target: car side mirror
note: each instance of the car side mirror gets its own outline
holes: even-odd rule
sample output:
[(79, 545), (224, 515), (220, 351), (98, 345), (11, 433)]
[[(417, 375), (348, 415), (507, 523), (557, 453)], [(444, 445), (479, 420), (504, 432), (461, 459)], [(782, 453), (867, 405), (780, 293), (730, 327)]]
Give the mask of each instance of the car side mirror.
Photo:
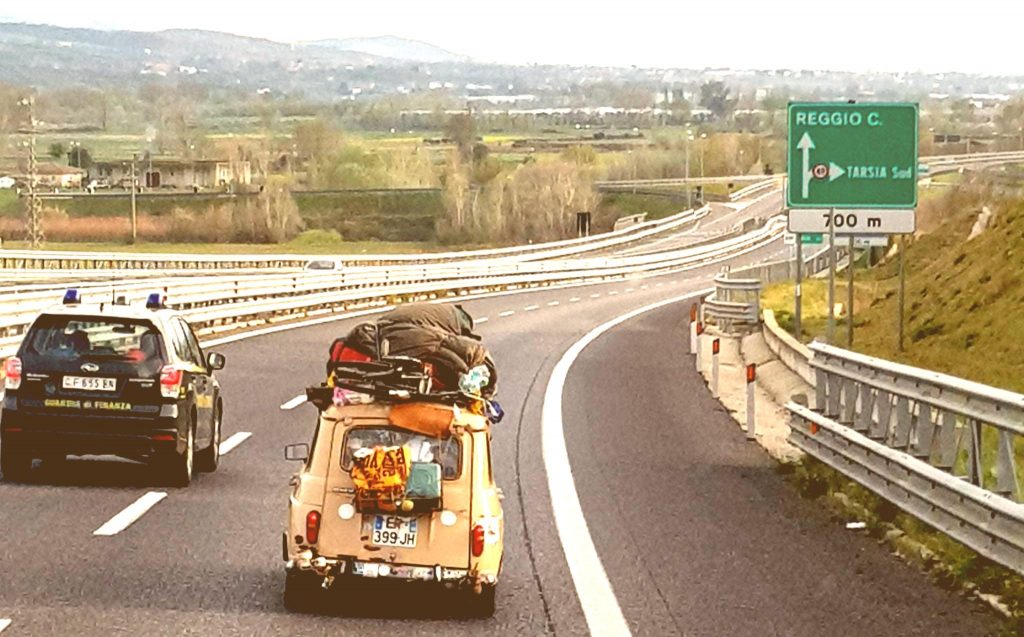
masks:
[(285, 456), (286, 460), (304, 462), (308, 459), (310, 449), (308, 444), (304, 443), (294, 444), (285, 446)]
[(218, 352), (210, 352), (207, 357), (208, 366), (210, 369), (217, 370), (223, 369), (227, 358), (222, 354)]

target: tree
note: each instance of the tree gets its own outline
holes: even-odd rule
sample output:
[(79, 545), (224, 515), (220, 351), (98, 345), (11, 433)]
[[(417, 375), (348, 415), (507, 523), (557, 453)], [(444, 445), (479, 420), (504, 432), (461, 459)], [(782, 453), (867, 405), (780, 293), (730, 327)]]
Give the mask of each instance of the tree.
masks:
[(700, 91), (700, 101), (701, 105), (711, 111), (714, 119), (719, 120), (727, 118), (736, 106), (736, 100), (730, 98), (730, 92), (727, 86), (721, 81), (712, 81), (702, 84)]
[(57, 159), (62, 158), (65, 154), (65, 148), (63, 144), (59, 142), (55, 142), (50, 145), (48, 153), (50, 157)]
[(476, 124), (473, 116), (469, 113), (461, 113), (450, 116), (445, 126), (445, 136), (454, 142), (462, 158), (467, 161), (471, 159), (472, 151), (474, 145), (476, 141)]
[[(91, 167), (93, 163), (90, 152), (86, 147), (78, 146), (67, 151), (68, 165), (76, 168), (87, 169)], [(51, 148), (51, 154), (53, 149)]]

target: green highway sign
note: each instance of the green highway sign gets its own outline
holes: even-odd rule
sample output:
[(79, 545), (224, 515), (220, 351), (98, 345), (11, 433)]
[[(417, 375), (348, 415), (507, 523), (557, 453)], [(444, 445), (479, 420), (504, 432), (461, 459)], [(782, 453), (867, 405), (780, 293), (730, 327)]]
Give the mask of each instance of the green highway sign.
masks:
[(819, 233), (811, 233), (809, 234), (801, 234), (801, 243), (805, 245), (810, 244), (824, 244), (824, 235)]
[(787, 205), (792, 208), (885, 208), (904, 209), (916, 207), (918, 162), (918, 105), (911, 103), (823, 103), (790, 103), (788, 111), (788, 172)]

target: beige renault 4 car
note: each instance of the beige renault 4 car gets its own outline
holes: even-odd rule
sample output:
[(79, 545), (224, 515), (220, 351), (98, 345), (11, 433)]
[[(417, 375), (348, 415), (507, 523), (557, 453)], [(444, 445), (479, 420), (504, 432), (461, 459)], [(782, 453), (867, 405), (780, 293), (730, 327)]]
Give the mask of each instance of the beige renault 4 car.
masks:
[(319, 603), (323, 592), (340, 579), (383, 578), (407, 582), (426, 582), (457, 591), (469, 616), (488, 617), (494, 613), (496, 588), (502, 565), (504, 522), (500, 494), (492, 473), (489, 420), (455, 405), (420, 402), (339, 404), (336, 400), (322, 407), (312, 445), (289, 445), (285, 457), (305, 463), (292, 482), (287, 529), (282, 540), (286, 570), (284, 601), (289, 610), (306, 610)]

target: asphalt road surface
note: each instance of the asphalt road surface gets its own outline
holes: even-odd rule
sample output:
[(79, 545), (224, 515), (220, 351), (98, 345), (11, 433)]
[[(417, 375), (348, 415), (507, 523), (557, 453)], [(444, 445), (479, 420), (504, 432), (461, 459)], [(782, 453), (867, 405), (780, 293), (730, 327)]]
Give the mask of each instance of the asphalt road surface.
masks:
[[(4, 635), (409, 635), (583, 635), (589, 632), (553, 518), (543, 457), (540, 416), (549, 375), (563, 353), (591, 329), (632, 309), (706, 288), (718, 266), (647, 279), (502, 295), (465, 301), (500, 366), (500, 397), (508, 416), (494, 431), (495, 474), (505, 493), (506, 553), (495, 618), (488, 620), (461, 619), (454, 599), (425, 589), (379, 586), (333, 595), (326, 613), (297, 616), (282, 606), (283, 567), (280, 544), (293, 465), (282, 458), (285, 444), (309, 440), (316, 411), (293, 400), (307, 385), (320, 383), (327, 346), (356, 321), (347, 320), (265, 335), (217, 347), (229, 360), (221, 374), (226, 410), (224, 435), (251, 433), (223, 458), (217, 474), (199, 476), (188, 489), (168, 489), (153, 482), (144, 467), (122, 462), (75, 458), (56, 468), (38, 467), (31, 485), (0, 484), (0, 631)], [(685, 351), (684, 321), (690, 306), (685, 300), (639, 316), (608, 331), (582, 352), (570, 370), (562, 395), (565, 435), (574, 481), (593, 541), (622, 614), (635, 635), (983, 635), (995, 629), (996, 619), (977, 604), (940, 588), (865, 537), (830, 521), (815, 502), (802, 500), (773, 470), (773, 461), (744, 439), (698, 378)], [(148, 492), (168, 493), (131, 525), (107, 537), (93, 532)], [(781, 248), (777, 244), (756, 256), (765, 257)]]

